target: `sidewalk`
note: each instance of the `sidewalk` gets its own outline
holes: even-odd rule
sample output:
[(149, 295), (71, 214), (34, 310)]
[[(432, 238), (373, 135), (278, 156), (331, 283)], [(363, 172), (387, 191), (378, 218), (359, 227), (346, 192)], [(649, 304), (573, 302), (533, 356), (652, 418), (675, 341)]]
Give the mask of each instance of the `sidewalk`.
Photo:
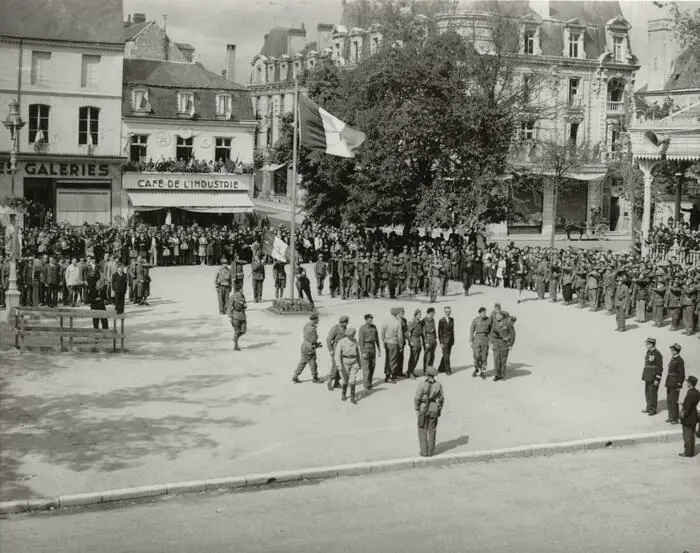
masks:
[[(159, 268), (152, 272), (155, 297), (148, 307), (127, 307), (127, 355), (32, 353), (21, 356), (1, 349), (0, 497), (2, 501), (41, 496), (45, 497), (138, 486), (414, 456), (417, 449), (412, 401), (417, 382), (382, 383), (356, 406), (340, 401), (339, 393), (311, 383), (307, 368), (300, 386), (289, 382), (298, 359), (303, 317), (278, 317), (265, 310), (269, 303), (249, 304), (249, 333), (240, 341), (244, 351), (233, 354), (229, 321), (216, 313), (213, 267)], [(697, 338), (650, 328), (633, 328), (623, 335), (613, 332), (615, 322), (610, 316), (532, 300), (516, 306), (512, 291), (479, 287), (466, 299), (456, 287), (435, 306), (452, 305), (459, 340), (453, 351), (454, 375), (441, 378), (448, 398), (438, 433), (439, 451), (455, 453), (539, 443), (668, 430), (664, 411), (655, 417), (642, 416), (643, 390), (640, 378), (645, 336), (656, 336), (663, 354), (674, 340), (683, 345), (687, 366), (694, 367), (700, 351)], [(497, 300), (518, 317), (518, 340), (509, 364), (510, 379), (497, 383), (471, 378), (471, 355), (466, 338), (469, 323), (480, 305), (490, 307)], [(428, 308), (427, 300), (365, 300), (344, 302), (323, 297), (319, 300), (321, 340), (342, 313), (350, 316), (352, 325), (359, 328), (364, 313), (373, 312), (380, 326), (393, 305), (402, 305), (410, 315), (415, 308)], [(328, 351), (319, 349), (320, 374), (325, 377), (329, 366)], [(274, 297), (269, 277), (265, 282), (265, 298)], [(246, 296), (250, 297), (250, 280), (245, 280)], [(383, 357), (376, 374), (382, 375)]]

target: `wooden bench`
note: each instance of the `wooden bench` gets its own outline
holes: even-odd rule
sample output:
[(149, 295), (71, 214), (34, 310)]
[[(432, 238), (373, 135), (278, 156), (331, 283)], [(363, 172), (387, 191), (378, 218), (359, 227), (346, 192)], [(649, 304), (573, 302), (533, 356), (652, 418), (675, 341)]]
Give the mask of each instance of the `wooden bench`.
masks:
[[(26, 335), (46, 335), (60, 338), (60, 351), (72, 350), (75, 338), (85, 338), (97, 340), (113, 340), (113, 351), (117, 352), (117, 341), (120, 340), (120, 351), (124, 353), (124, 345), (126, 337), (124, 326), (126, 314), (118, 314), (113, 310), (94, 310), (70, 308), (42, 308), (21, 307), (15, 308), (13, 329), (15, 337), (15, 347), (21, 353), (25, 346), (24, 340)], [(92, 322), (93, 318), (111, 320), (110, 329), (93, 329)], [(76, 320), (89, 320), (89, 326), (79, 326), (75, 324)], [(64, 345), (67, 338), (68, 348)], [(116, 327), (119, 320), (119, 331)]]

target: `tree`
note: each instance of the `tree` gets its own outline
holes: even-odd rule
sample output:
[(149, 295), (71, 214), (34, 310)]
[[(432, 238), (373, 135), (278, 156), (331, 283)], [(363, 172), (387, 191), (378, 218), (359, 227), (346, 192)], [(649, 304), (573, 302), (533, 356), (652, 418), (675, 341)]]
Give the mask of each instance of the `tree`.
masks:
[(693, 12), (682, 9), (676, 0), (670, 4), (671, 9), (671, 13), (674, 19), (675, 29), (676, 35), (684, 49), (688, 49), (693, 50), (696, 55), (700, 55), (700, 7)]

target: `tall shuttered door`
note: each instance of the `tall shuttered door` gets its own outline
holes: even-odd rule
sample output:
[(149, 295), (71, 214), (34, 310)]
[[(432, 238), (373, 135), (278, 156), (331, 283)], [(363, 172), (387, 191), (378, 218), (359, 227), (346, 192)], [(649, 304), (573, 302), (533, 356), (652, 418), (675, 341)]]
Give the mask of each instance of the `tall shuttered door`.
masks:
[(110, 224), (110, 190), (58, 188), (56, 192), (56, 219), (58, 223), (67, 223), (71, 225), (78, 226), (84, 223), (93, 224), (97, 223)]

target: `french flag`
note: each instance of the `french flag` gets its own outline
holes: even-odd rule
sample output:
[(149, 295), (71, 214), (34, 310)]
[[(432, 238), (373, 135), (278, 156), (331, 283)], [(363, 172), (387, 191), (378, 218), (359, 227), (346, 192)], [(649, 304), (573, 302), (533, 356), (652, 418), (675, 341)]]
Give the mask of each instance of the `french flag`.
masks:
[(322, 151), (328, 154), (348, 158), (354, 158), (356, 149), (365, 141), (366, 135), (362, 132), (351, 127), (316, 104), (305, 95), (299, 94), (299, 103), (300, 142), (309, 149)]

